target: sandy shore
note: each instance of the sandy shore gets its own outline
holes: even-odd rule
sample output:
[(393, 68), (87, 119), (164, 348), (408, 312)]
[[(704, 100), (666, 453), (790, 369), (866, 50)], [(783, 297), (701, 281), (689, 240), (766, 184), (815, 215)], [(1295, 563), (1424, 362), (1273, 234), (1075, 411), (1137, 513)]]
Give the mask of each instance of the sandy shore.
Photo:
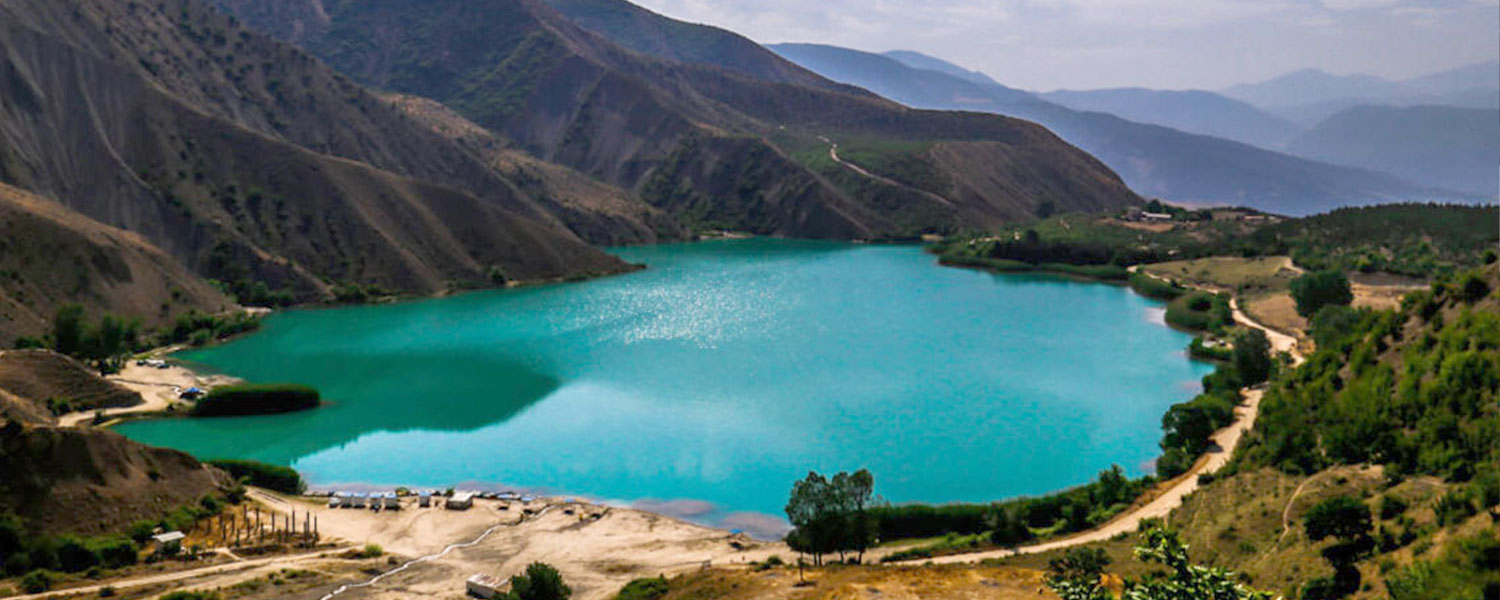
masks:
[[(644, 511), (583, 503), (567, 503), (555, 498), (529, 502), (476, 499), (473, 508), (460, 511), (442, 509), (439, 497), (432, 508), (417, 508), (415, 498), (402, 498), (402, 510), (377, 512), (360, 509), (329, 509), (321, 499), (287, 498), (256, 489), (253, 498), (275, 511), (315, 516), (322, 537), (358, 547), (371, 542), (402, 558), (384, 570), (392, 571), (413, 560), (419, 561), (370, 585), (346, 588), (337, 598), (425, 598), (461, 595), (465, 579), (475, 574), (487, 574), (506, 579), (538, 560), (557, 567), (580, 600), (609, 598), (633, 578), (675, 574), (713, 566), (744, 564), (776, 554), (788, 560), (795, 555), (782, 543), (760, 543), (746, 537)], [(481, 539), (470, 547), (448, 548)], [(353, 583), (365, 583), (372, 576)]]
[[(195, 387), (206, 390), (212, 387), (241, 382), (241, 380), (223, 375), (202, 375), (180, 365), (171, 363), (165, 368), (137, 365), (135, 360), (130, 360), (120, 372), (105, 377), (110, 381), (140, 394), (144, 402), (135, 406), (107, 409), (102, 411), (110, 421), (127, 416), (157, 414), (167, 412), (169, 408), (180, 411), (189, 408), (190, 404), (179, 399), (182, 391)], [(75, 426), (90, 423), (94, 417), (94, 411), (74, 412), (59, 417), (59, 426)], [(163, 356), (177, 348), (159, 350), (152, 355)]]

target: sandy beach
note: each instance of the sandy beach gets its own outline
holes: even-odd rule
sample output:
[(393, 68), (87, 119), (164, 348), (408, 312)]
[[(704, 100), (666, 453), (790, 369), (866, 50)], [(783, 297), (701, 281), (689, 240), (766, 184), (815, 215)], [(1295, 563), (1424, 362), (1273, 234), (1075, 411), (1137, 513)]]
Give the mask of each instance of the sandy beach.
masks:
[[(107, 409), (102, 411), (107, 418), (106, 424), (123, 417), (163, 413), (169, 410), (180, 410), (188, 408), (188, 404), (178, 398), (183, 391), (195, 387), (206, 390), (216, 386), (239, 383), (239, 379), (223, 375), (205, 375), (197, 373), (179, 364), (168, 362), (166, 369), (137, 364), (137, 360), (131, 359), (119, 373), (106, 376), (108, 381), (139, 393), (144, 402), (135, 406)], [(82, 411), (59, 416), (59, 426), (75, 426), (90, 423), (96, 414), (91, 411)], [(179, 348), (168, 348), (153, 352), (151, 356), (159, 358)]]

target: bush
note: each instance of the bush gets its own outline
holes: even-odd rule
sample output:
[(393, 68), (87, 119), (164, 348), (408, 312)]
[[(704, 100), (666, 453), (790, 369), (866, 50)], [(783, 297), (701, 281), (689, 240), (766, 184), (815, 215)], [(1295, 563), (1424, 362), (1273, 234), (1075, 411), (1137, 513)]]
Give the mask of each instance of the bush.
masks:
[(659, 576), (655, 578), (643, 578), (634, 580), (625, 585), (616, 596), (616, 600), (655, 600), (664, 596), (670, 591), (670, 585), (664, 577)]
[(158, 600), (220, 600), (220, 595), (213, 592), (191, 590), (193, 591), (176, 591), (160, 596)]
[(215, 388), (205, 397), (197, 402), (192, 411), (193, 416), (239, 416), (293, 412), (315, 408), (321, 403), (318, 391), (308, 386), (295, 384), (245, 384)]
[(1132, 289), (1143, 296), (1170, 302), (1185, 294), (1188, 290), (1180, 286), (1166, 282), (1138, 271), (1130, 275), (1129, 282)]
[(382, 556), (384, 553), (383, 549), (380, 545), (371, 543), (364, 546), (359, 554), (361, 558), (376, 558)]
[(1186, 294), (1169, 303), (1165, 317), (1168, 323), (1177, 327), (1190, 330), (1220, 332), (1233, 324), (1233, 316), (1226, 297), (1206, 292), (1199, 291)]
[(276, 465), (272, 465), (251, 460), (231, 459), (221, 459), (206, 461), (211, 465), (224, 470), (236, 479), (245, 481), (251, 485), (289, 494), (301, 494), (305, 489), (305, 484), (299, 474), (293, 468)]
[(1290, 283), (1290, 292), (1296, 304), (1296, 311), (1305, 318), (1312, 318), (1322, 307), (1331, 305), (1346, 306), (1352, 303), (1353, 298), (1348, 277), (1340, 270), (1326, 270), (1306, 274), (1295, 279)]
[(34, 594), (48, 591), (56, 579), (54, 574), (46, 570), (39, 569), (30, 572), (21, 578), (20, 585), (23, 592), (30, 594)]

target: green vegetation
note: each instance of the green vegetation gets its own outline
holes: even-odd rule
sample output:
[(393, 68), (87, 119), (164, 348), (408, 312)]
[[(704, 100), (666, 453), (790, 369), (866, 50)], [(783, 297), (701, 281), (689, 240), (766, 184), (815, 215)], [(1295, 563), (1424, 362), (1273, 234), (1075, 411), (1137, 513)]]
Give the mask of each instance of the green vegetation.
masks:
[(1311, 508), (1304, 516), (1304, 528), (1309, 539), (1315, 542), (1331, 537), (1336, 539), (1334, 544), (1325, 548), (1322, 553), (1335, 570), (1335, 576), (1318, 578), (1309, 582), (1303, 587), (1302, 598), (1312, 600), (1331, 600), (1349, 595), (1359, 589), (1361, 577), (1355, 563), (1375, 547), (1375, 542), (1371, 536), (1372, 524), (1370, 509), (1361, 500), (1347, 496), (1337, 496), (1323, 501)]
[(564, 583), (560, 574), (555, 568), (545, 563), (536, 562), (529, 565), (523, 574), (512, 576), (510, 580), (512, 590), (497, 597), (501, 600), (566, 600), (571, 597), (572, 590)]
[(296, 384), (241, 384), (214, 388), (192, 408), (192, 415), (199, 417), (235, 416), (285, 413), (313, 409), (321, 404), (320, 394), (312, 387)]
[(1353, 302), (1353, 296), (1348, 278), (1341, 270), (1326, 270), (1306, 274), (1290, 282), (1290, 292), (1296, 304), (1297, 312), (1305, 318), (1312, 318), (1323, 306), (1348, 306)]
[(1231, 359), (1243, 385), (1252, 386), (1265, 382), (1270, 378), (1275, 367), (1271, 354), (1271, 345), (1265, 333), (1259, 329), (1251, 328), (1234, 337)]
[(217, 593), (208, 591), (189, 590), (185, 591), (175, 591), (160, 596), (159, 600), (220, 600), (221, 596)]
[(862, 469), (854, 473), (840, 472), (830, 479), (811, 471), (806, 478), (795, 483), (785, 510), (794, 528), (786, 537), (788, 545), (795, 550), (813, 555), (815, 564), (822, 564), (822, 555), (837, 552), (842, 560), (845, 553), (856, 552), (862, 557), (865, 550), (875, 542), (878, 532), (875, 521), (867, 510), (873, 499), (874, 480), (869, 471)]
[(615, 600), (656, 600), (666, 595), (670, 590), (670, 583), (662, 576), (654, 578), (640, 578), (627, 583), (615, 597)]
[(1135, 292), (1144, 296), (1159, 300), (1170, 302), (1186, 294), (1189, 290), (1173, 282), (1165, 282), (1153, 276), (1140, 272), (1130, 274), (1128, 282)]
[(1206, 331), (1221, 335), (1235, 323), (1228, 296), (1200, 291), (1193, 291), (1179, 297), (1168, 304), (1165, 316), (1166, 321), (1173, 326), (1195, 331)]
[(1256, 431), (1250, 436), (1243, 459), (1248, 466), (1270, 465), (1291, 473), (1310, 473), (1335, 464), (1377, 463), (1401, 474), (1430, 474), (1461, 482), (1473, 478), (1476, 466), (1500, 460), (1500, 411), (1496, 405), (1496, 388), (1500, 381), (1500, 316), (1492, 305), (1482, 311), (1465, 303), (1453, 285), (1439, 282), (1431, 291), (1409, 295), (1398, 312), (1326, 307), (1313, 318), (1313, 336), (1319, 348), (1301, 367), (1275, 382), (1264, 399)]
[(49, 586), (56, 576), (51, 572), (76, 573), (90, 572), (100, 569), (117, 569), (136, 564), (141, 547), (157, 527), (167, 530), (186, 530), (199, 520), (219, 513), (222, 507), (218, 499), (212, 496), (204, 496), (197, 505), (182, 506), (156, 521), (138, 521), (121, 533), (91, 537), (40, 534), (27, 527), (23, 519), (13, 513), (0, 513), (0, 575), (16, 576), (24, 574), (35, 584)]
[(938, 542), (911, 550), (899, 558), (892, 557), (887, 560), (923, 557), (977, 547), (1003, 547), (1014, 546), (1042, 536), (1059, 535), (1080, 531), (1101, 524), (1127, 508), (1131, 502), (1156, 481), (1151, 477), (1129, 479), (1118, 465), (1100, 472), (1096, 480), (1088, 484), (1037, 498), (1020, 498), (989, 504), (953, 504), (937, 506), (917, 504), (873, 507), (869, 511), (882, 541), (946, 536)]
[[(1268, 600), (1274, 596), (1267, 592), (1257, 591), (1242, 584), (1235, 573), (1226, 569), (1192, 564), (1189, 560), (1186, 546), (1180, 541), (1176, 532), (1158, 526), (1142, 529), (1141, 544), (1134, 549), (1136, 559), (1144, 563), (1156, 564), (1162, 567), (1141, 578), (1125, 581), (1123, 598), (1130, 600), (1175, 600), (1198, 599), (1227, 600)], [(1109, 561), (1100, 551), (1076, 550), (1053, 562), (1046, 583), (1062, 600), (1101, 600), (1114, 598), (1113, 593), (1106, 588), (1101, 576)]]
[(1187, 471), (1201, 454), (1208, 449), (1213, 433), (1234, 421), (1233, 409), (1240, 401), (1240, 389), (1245, 385), (1233, 365), (1224, 365), (1203, 379), (1204, 392), (1187, 402), (1175, 404), (1163, 415), (1162, 424), (1164, 433), (1161, 443), (1163, 454), (1156, 462), (1156, 469), (1159, 476), (1169, 479)]
[(1273, 221), (1211, 220), (1212, 211), (1190, 211), (1164, 204), (1163, 210), (1174, 214), (1173, 227), (1165, 231), (1146, 230), (1092, 215), (1068, 214), (1056, 215), (993, 234), (956, 235), (931, 249), (948, 265), (991, 266), (986, 260), (1009, 260), (1034, 265), (1048, 263), (1126, 266), (1218, 256), (1248, 257), (1290, 255), (1295, 263), (1307, 269), (1389, 273), (1422, 278), (1440, 278), (1493, 261), (1500, 234), (1493, 225), (1500, 219), (1500, 210), (1493, 206), (1398, 204), (1383, 206), (1341, 209), (1313, 217)]
[(1251, 234), (1244, 243), (1264, 254), (1289, 254), (1298, 265), (1311, 270), (1333, 269), (1342, 271), (1385, 272), (1427, 279), (1446, 277), (1463, 270), (1489, 263), (1485, 252), (1492, 252), (1500, 238), (1495, 222), (1500, 221), (1500, 210), (1493, 206), (1418, 204), (1394, 204), (1390, 205), (1338, 209), (1332, 212), (1270, 225)]
[(1224, 362), (1228, 362), (1233, 360), (1233, 351), (1222, 345), (1208, 346), (1203, 336), (1198, 336), (1193, 339), (1189, 346), (1189, 354), (1192, 358)]
[(91, 325), (86, 322), (84, 307), (77, 304), (68, 304), (59, 308), (55, 314), (50, 334), (53, 349), (60, 353), (94, 363), (103, 374), (119, 371), (124, 356), (141, 346), (139, 319), (124, 319), (105, 313), (96, 325)]
[(359, 553), (359, 558), (377, 558), (384, 555), (384, 550), (380, 545), (371, 543), (364, 546)]
[(158, 344), (163, 345), (189, 343), (195, 346), (200, 346), (236, 335), (253, 331), (260, 327), (259, 319), (251, 315), (238, 312), (223, 316), (202, 314), (196, 311), (191, 311), (178, 317), (172, 327), (162, 332), (159, 336)]
[(1500, 596), (1500, 570), (1495, 569), (1500, 563), (1500, 543), (1491, 532), (1481, 532), (1450, 544), (1438, 560), (1421, 560), (1388, 576), (1384, 582), (1392, 600), (1415, 600), (1490, 599)]
[(290, 467), (268, 464), (250, 460), (236, 459), (207, 460), (206, 462), (227, 472), (233, 477), (251, 485), (287, 494), (300, 494), (307, 488), (299, 473)]

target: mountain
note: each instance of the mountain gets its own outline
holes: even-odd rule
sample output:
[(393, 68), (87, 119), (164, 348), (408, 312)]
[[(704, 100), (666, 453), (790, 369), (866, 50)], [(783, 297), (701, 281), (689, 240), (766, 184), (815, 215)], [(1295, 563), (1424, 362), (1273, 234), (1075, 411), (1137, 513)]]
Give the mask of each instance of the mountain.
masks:
[(774, 51), (814, 71), (867, 89), (897, 101), (914, 106), (992, 112), (1034, 120), (1093, 154), (1117, 171), (1133, 189), (1145, 194), (1183, 203), (1242, 205), (1288, 215), (1307, 215), (1346, 205), (1364, 205), (1403, 200), (1466, 198), (1462, 194), (1431, 191), (1382, 174), (1311, 161), (1209, 136), (1190, 134), (1161, 126), (1141, 124), (1104, 113), (1073, 110), (1015, 89), (996, 85), (986, 86), (934, 71), (916, 69), (888, 57), (830, 46), (790, 44), (770, 46)]
[(1310, 158), (1352, 165), (1393, 174), (1426, 185), (1461, 190), (1492, 198), (1500, 196), (1500, 116), (1500, 110), (1455, 108), (1438, 106), (1386, 107), (1363, 106), (1345, 110), (1331, 117), (1299, 137), (1288, 146), (1289, 152)]
[(137, 234), (104, 225), (58, 203), (0, 183), (0, 347), (10, 347), (18, 336), (39, 336), (45, 332), (57, 309), (67, 303), (81, 303), (99, 312), (140, 317), (148, 328), (163, 325), (188, 311), (216, 314), (233, 306), (233, 302), (181, 264)]
[(0, 181), (54, 201), (103, 225), (133, 232), (199, 276), (216, 279), (238, 290), (254, 282), (310, 300), (328, 296), (335, 285), (349, 284), (424, 295), (460, 286), (489, 285), (499, 279), (544, 280), (623, 271), (629, 266), (589, 246), (537, 201), (462, 145), (419, 123), (386, 99), (369, 92), (291, 46), (246, 29), (194, 0), (143, 3), (96, 0), (0, 0)]
[(1305, 69), (1257, 83), (1234, 86), (1221, 91), (1224, 95), (1247, 102), (1289, 120), (1309, 127), (1343, 110), (1362, 105), (1397, 106), (1434, 105), (1467, 108), (1500, 108), (1500, 61), (1490, 61), (1400, 81), (1392, 81), (1369, 75), (1334, 75), (1315, 69)]
[(935, 71), (955, 76), (973, 83), (989, 86), (1000, 84), (988, 75), (978, 71), (970, 70), (950, 62), (918, 52), (906, 50), (896, 50), (883, 53), (884, 56), (894, 59), (916, 69)]
[(1219, 137), (1269, 149), (1279, 149), (1303, 130), (1299, 126), (1263, 111), (1247, 103), (1206, 91), (1167, 91), (1138, 88), (1122, 88), (1079, 91), (1063, 90), (1039, 94), (1042, 98), (1075, 110), (1105, 112), (1136, 122), (1160, 125), (1186, 132)]
[(836, 84), (805, 69), (781, 59), (760, 45), (735, 33), (715, 27), (673, 20), (628, 2), (613, 0), (545, 0), (548, 5), (565, 15), (574, 23), (588, 30), (619, 32), (611, 41), (632, 50), (685, 63), (717, 66), (764, 80), (860, 94), (858, 89)]
[[(997, 116), (913, 110), (815, 77), (801, 68), (747, 46), (743, 39), (718, 29), (680, 26), (621, 2), (558, 2), (595, 26), (622, 30), (619, 38), (662, 57), (631, 50), (581, 28), (551, 6), (535, 0), (461, 0), (322, 3), (311, 0), (217, 0), (218, 7), (254, 27), (299, 45), (362, 84), (434, 100), (532, 155), (626, 189), (692, 227), (739, 229), (763, 234), (834, 238), (874, 238), (988, 225), (1028, 217), (1045, 201), (1070, 210), (1104, 210), (1139, 201), (1104, 165), (1033, 124)], [(833, 142), (845, 152), (836, 160)]]

